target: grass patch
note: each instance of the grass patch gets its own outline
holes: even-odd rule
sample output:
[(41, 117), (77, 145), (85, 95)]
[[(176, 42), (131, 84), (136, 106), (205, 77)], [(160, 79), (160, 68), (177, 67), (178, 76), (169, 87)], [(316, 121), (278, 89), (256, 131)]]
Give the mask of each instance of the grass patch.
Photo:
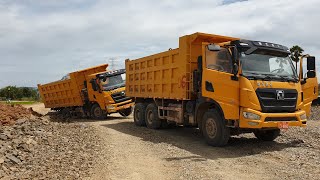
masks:
[(30, 105), (36, 103), (36, 101), (12, 101), (9, 103), (6, 101), (0, 101), (0, 103), (7, 104), (15, 104), (26, 105)]

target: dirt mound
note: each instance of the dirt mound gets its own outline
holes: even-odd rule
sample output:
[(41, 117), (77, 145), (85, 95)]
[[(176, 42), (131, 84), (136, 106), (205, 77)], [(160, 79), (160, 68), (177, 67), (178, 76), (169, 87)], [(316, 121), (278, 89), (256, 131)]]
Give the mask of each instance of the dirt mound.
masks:
[(0, 179), (75, 179), (84, 178), (90, 176), (90, 170), (95, 163), (95, 157), (98, 157), (100, 152), (100, 141), (93, 128), (83, 123), (62, 123), (52, 122), (46, 117), (40, 117), (32, 116), (28, 119), (18, 119), (13, 126), (0, 126)]
[(316, 105), (318, 106), (312, 106), (311, 109), (311, 115), (308, 120), (320, 120), (320, 106)]
[(14, 105), (0, 104), (0, 124), (3, 125), (11, 125), (15, 124), (15, 121), (19, 120), (17, 119), (22, 119), (29, 118), (32, 114), (32, 110), (30, 109), (24, 108), (23, 106), (19, 105)]

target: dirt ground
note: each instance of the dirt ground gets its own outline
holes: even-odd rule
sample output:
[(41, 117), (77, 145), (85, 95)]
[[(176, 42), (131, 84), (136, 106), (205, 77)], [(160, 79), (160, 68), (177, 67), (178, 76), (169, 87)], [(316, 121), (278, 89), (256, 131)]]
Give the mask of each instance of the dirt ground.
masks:
[[(309, 120), (307, 128), (291, 128), (287, 131), (283, 131), (281, 136), (274, 142), (266, 142), (258, 141), (252, 134), (248, 134), (232, 137), (227, 147), (219, 148), (211, 147), (206, 144), (197, 129), (191, 128), (176, 127), (162, 130), (151, 130), (144, 127), (138, 127), (134, 125), (132, 117), (126, 118), (116, 114), (103, 121), (83, 120), (77, 120), (77, 123), (84, 123), (94, 128), (97, 134), (101, 139), (102, 152), (99, 157), (96, 157), (96, 163), (92, 170), (93, 176), (89, 179), (320, 179), (320, 118), (314, 117), (318, 120)], [(37, 112), (45, 114), (48, 110), (44, 108), (42, 104), (32, 105)], [(320, 108), (313, 110), (318, 112)]]

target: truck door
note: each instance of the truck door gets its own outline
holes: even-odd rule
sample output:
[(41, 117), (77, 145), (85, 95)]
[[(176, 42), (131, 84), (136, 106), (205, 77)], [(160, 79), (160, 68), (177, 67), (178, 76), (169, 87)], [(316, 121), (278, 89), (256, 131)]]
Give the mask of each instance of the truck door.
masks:
[[(309, 58), (308, 56), (307, 62), (301, 59), (300, 70), (300, 77), (302, 82), (303, 100), (303, 104), (304, 104), (303, 108), (306, 112), (308, 117), (310, 114), (312, 101), (318, 98), (318, 83), (316, 75), (315, 77), (308, 75), (309, 73), (312, 74), (312, 72), (316, 73), (315, 68), (315, 62), (314, 57)], [(307, 73), (302, 73), (307, 71), (304, 70), (306, 70), (309, 72)]]
[(232, 80), (232, 62), (231, 55), (228, 48), (221, 48), (217, 51), (210, 51), (208, 48), (208, 44), (203, 44), (202, 47), (203, 61), (202, 86), (202, 96), (208, 98), (212, 99), (218, 103), (221, 107), (224, 113), (225, 119), (239, 119), (239, 81), (235, 80)]

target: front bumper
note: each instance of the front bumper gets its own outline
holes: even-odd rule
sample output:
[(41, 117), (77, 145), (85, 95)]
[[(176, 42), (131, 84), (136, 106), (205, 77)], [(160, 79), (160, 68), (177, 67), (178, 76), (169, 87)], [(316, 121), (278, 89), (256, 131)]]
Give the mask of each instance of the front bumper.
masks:
[[(241, 128), (251, 128), (255, 129), (266, 128), (277, 128), (279, 127), (281, 123), (287, 123), (289, 127), (292, 126), (306, 127), (306, 123), (307, 119), (301, 119), (300, 116), (306, 113), (304, 110), (300, 110), (293, 113), (265, 113), (248, 108), (241, 108), (239, 126)], [(246, 112), (250, 112), (258, 115), (261, 117), (260, 120), (256, 120), (246, 119), (243, 115), (244, 110)], [(282, 120), (277, 121), (277, 118), (282, 119), (286, 118), (287, 120), (284, 121)], [(272, 121), (268, 121), (265, 119), (273, 119)], [(291, 118), (293, 119), (291, 121), (290, 117)]]
[(106, 105), (107, 112), (110, 113), (115, 113), (123, 109), (126, 109), (134, 106), (134, 102), (131, 101), (133, 100), (127, 100), (129, 101), (125, 101), (120, 103), (110, 104)]

